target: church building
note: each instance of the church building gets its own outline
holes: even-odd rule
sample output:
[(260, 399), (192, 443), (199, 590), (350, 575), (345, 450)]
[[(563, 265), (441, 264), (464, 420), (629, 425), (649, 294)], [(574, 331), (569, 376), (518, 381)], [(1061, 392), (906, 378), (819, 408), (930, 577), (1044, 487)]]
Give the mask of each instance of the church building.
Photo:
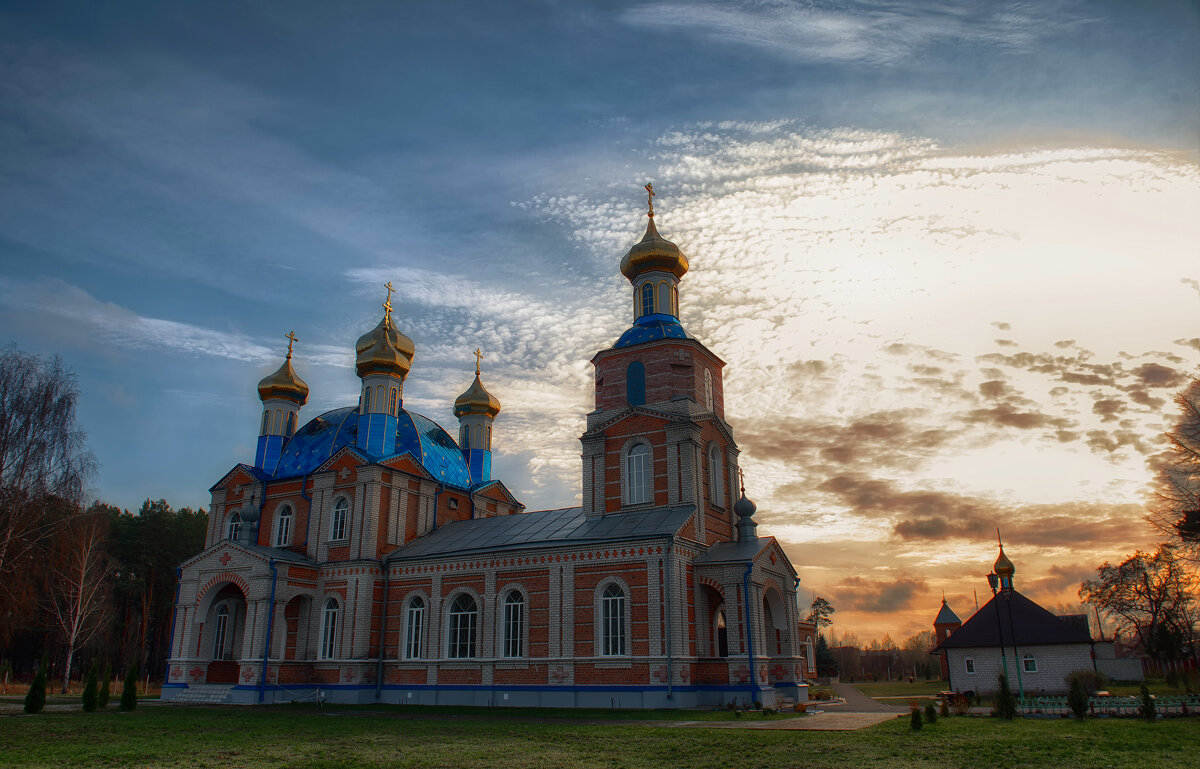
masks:
[(725, 417), (721, 359), (685, 331), (679, 320), (679, 287), (690, 265), (681, 250), (656, 232), (652, 199), (645, 235), (621, 260), (620, 270), (632, 285), (632, 324), (612, 346), (595, 354), (595, 404), (582, 435), (582, 505), (530, 512), (492, 472), (493, 441), (503, 441), (500, 401), (483, 385), (478, 359), (473, 381), (453, 405), (457, 439), (433, 419), (404, 409), (403, 385), (417, 353), (413, 342), (398, 329), (388, 296), (380, 323), (356, 341), (356, 372), (362, 383), (359, 402), (300, 422), (309, 389), (292, 367), (292, 341), (281, 367), (257, 386), (263, 409), (254, 463), (236, 463), (213, 487), (205, 550), (181, 565), (165, 699), (247, 703), (313, 701), (520, 706), (645, 708), (804, 701), (812, 666), (811, 634), (801, 635), (796, 572), (775, 538), (757, 535), (754, 506), (741, 488), (737, 444)]

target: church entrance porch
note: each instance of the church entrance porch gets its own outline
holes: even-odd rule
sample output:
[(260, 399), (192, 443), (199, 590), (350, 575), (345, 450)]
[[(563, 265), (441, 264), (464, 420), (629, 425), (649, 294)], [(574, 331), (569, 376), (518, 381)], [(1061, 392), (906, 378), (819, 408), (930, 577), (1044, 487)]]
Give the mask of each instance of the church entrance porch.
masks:
[(230, 583), (220, 588), (214, 596), (207, 612), (200, 639), (202, 651), (206, 645), (211, 656), (205, 680), (208, 684), (235, 684), (239, 681), (241, 649), (244, 642), (247, 604), (245, 595), (237, 585)]

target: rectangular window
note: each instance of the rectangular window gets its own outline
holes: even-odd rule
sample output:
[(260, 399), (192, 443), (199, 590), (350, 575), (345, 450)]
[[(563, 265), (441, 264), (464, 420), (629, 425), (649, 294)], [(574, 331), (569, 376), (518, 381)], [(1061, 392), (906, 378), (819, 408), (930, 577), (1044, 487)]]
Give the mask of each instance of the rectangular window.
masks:
[(415, 602), (408, 608), (404, 657), (408, 659), (417, 659), (421, 657), (421, 642), (424, 608), (423, 602), (419, 605)]
[(975, 667), (974, 660), (969, 658), (965, 660), (966, 673), (971, 674), (975, 674)]
[(504, 610), (504, 624), (503, 657), (518, 658), (523, 656), (522, 642), (523, 638), (523, 612), (524, 606), (523, 601), (514, 601), (505, 603)]
[(1024, 672), (1033, 673), (1037, 671), (1036, 659), (1031, 656), (1025, 656), (1023, 659), (1023, 666)]
[(607, 656), (621, 656), (626, 654), (625, 637), (625, 601), (623, 593), (616, 595), (606, 595), (602, 600), (602, 655)]
[(453, 658), (475, 658), (476, 612), (465, 612), (463, 613), (451, 613), (450, 618), (448, 657)]

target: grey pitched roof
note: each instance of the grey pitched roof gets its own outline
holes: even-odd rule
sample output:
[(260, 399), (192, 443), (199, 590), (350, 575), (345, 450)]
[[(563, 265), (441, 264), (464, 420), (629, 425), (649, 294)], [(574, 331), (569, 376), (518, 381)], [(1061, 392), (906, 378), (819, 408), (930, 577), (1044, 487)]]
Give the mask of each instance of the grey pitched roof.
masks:
[(421, 538), (395, 551), (387, 558), (391, 561), (464, 554), (470, 552), (522, 549), (668, 536), (677, 533), (692, 515), (694, 508), (666, 508), (589, 518), (577, 507), (452, 522)]
[(1076, 624), (1058, 617), (1016, 591), (1001, 591), (991, 599), (937, 647), (933, 651), (952, 648), (999, 647), (1002, 639), (1004, 644), (1031, 645), (1091, 643), (1090, 635)]
[(759, 537), (748, 541), (721, 542), (712, 546), (704, 553), (695, 559), (695, 564), (738, 562), (744, 562), (754, 559), (766, 547), (772, 542), (772, 538)]
[(961, 624), (961, 621), (955, 613), (949, 607), (945, 600), (943, 600), (941, 608), (934, 621), (934, 625), (945, 624)]

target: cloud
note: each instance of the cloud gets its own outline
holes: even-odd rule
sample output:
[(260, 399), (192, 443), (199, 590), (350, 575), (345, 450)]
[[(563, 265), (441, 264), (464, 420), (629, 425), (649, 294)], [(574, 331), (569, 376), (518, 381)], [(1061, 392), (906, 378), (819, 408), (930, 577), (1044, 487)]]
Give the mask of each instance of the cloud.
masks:
[(843, 611), (874, 613), (886, 613), (909, 608), (920, 593), (924, 593), (928, 589), (925, 580), (920, 578), (900, 578), (892, 580), (871, 580), (859, 577), (848, 577), (831, 588), (831, 599), (836, 608)]
[(629, 25), (664, 32), (688, 31), (716, 43), (732, 43), (753, 47), (785, 59), (872, 65), (909, 63), (934, 46), (948, 44), (995, 47), (1004, 50), (1028, 50), (1038, 40), (1085, 21), (1069, 2), (1043, 5), (1005, 4), (967, 6), (956, 3), (891, 4), (858, 0), (834, 5), (767, 0), (746, 4), (656, 2), (630, 8), (621, 17)]

